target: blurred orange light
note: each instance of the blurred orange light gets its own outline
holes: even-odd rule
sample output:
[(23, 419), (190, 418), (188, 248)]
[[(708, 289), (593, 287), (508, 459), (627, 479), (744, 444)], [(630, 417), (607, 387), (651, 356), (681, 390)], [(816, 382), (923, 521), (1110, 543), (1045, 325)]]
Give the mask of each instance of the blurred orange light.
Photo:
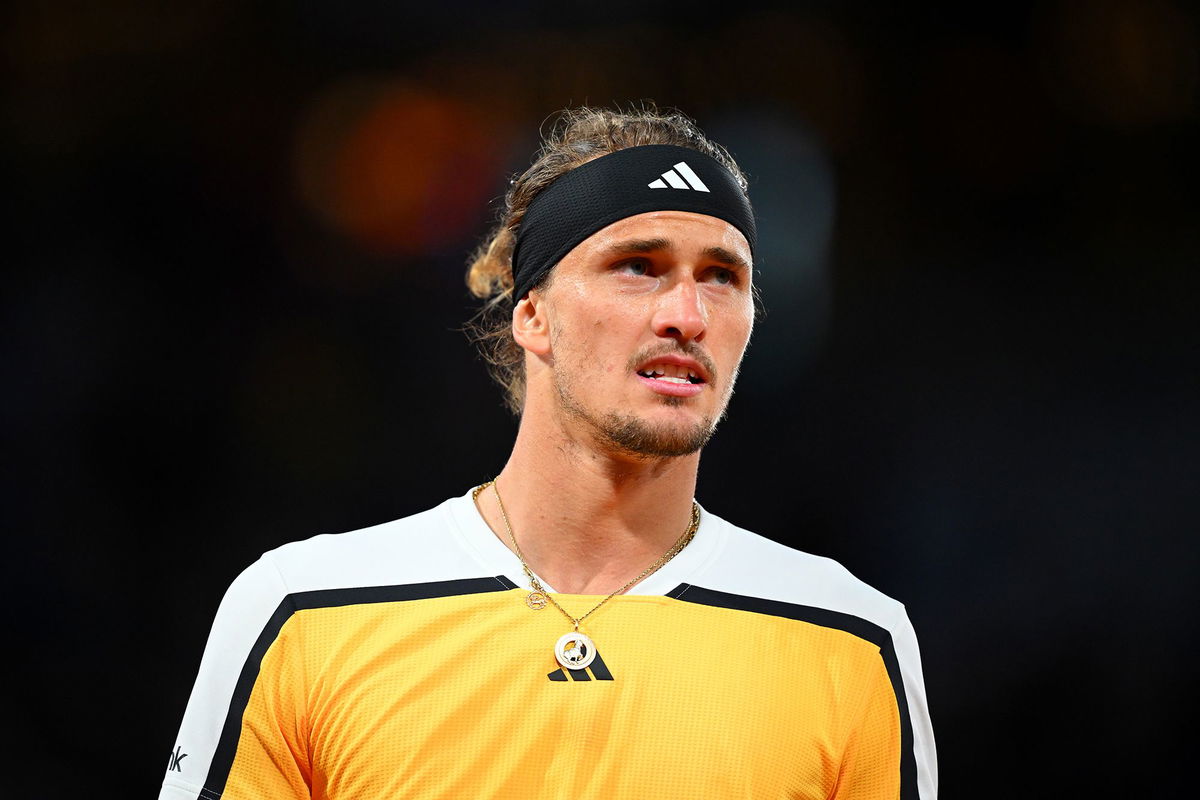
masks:
[(496, 183), (499, 164), (497, 153), (505, 150), (470, 107), (451, 98), (436, 96), (399, 84), (375, 86), (350, 81), (318, 100), (301, 134), (297, 167), (302, 194), (316, 213), (369, 252), (384, 256), (412, 256), (437, 250), (464, 238), (483, 212)]

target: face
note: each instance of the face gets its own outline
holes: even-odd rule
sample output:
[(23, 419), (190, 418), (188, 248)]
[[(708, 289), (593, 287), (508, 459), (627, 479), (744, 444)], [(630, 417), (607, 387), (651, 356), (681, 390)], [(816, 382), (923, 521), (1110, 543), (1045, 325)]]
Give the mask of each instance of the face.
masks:
[(545, 334), (540, 341), (520, 342), (536, 355), (529, 365), (530, 383), (553, 395), (554, 408), (566, 424), (582, 430), (604, 448), (639, 457), (673, 457), (696, 452), (708, 441), (726, 408), (753, 325), (751, 254), (745, 237), (729, 223), (707, 215), (662, 210), (630, 217), (604, 228), (576, 247), (557, 265), (545, 291), (530, 293)]

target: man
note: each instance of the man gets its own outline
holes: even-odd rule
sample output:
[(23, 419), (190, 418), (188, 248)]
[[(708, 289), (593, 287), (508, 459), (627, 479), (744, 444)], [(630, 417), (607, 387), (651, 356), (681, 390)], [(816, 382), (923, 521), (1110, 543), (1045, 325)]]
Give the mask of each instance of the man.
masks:
[(785, 548), (704, 512), (693, 500), (700, 451), (725, 410), (753, 324), (754, 220), (741, 174), (730, 157), (679, 115), (581, 110), (565, 113), (533, 165), (512, 186), (501, 223), (472, 266), (468, 284), (489, 302), (476, 332), (521, 421), (511, 457), (497, 478), (422, 514), (365, 530), (289, 544), (266, 554), (235, 581), (221, 605), (164, 782), (161, 798), (855, 798), (935, 798), (936, 765), (915, 637), (902, 606), (863, 584), (834, 562)]

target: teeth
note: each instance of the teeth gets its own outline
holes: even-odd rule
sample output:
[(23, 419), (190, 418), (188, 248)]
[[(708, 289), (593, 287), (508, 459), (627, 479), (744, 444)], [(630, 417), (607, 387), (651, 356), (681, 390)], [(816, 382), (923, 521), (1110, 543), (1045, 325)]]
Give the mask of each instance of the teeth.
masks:
[(699, 376), (693, 371), (683, 366), (671, 364), (663, 364), (639, 370), (639, 374), (655, 379), (664, 380), (675, 383), (701, 383)]

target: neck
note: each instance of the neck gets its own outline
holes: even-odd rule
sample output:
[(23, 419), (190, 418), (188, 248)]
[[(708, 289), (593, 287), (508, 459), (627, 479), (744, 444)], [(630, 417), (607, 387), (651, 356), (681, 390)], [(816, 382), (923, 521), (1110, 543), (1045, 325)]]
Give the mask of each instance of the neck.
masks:
[[(612, 452), (564, 434), (559, 425), (524, 418), (511, 457), (496, 480), (515, 536), (531, 570), (561, 593), (609, 594), (634, 578), (672, 547), (690, 523), (700, 453), (681, 457), (649, 460)], [(493, 491), (482, 492), (477, 500), (483, 517), (506, 546), (512, 547)]]

